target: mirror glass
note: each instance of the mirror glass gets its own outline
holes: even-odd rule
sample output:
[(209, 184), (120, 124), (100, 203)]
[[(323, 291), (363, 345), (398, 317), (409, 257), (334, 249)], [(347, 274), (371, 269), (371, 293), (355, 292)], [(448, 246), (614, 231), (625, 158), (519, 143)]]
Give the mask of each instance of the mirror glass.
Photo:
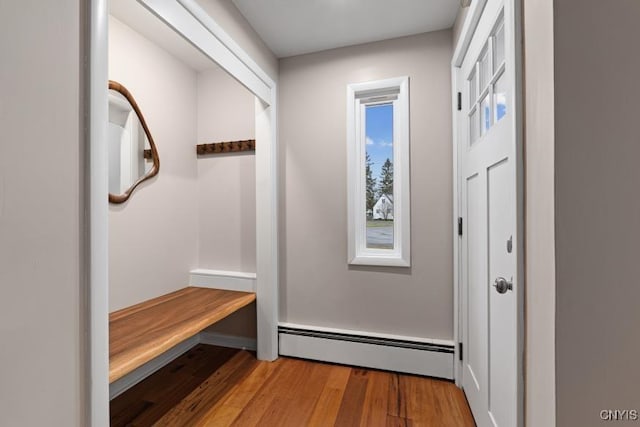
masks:
[(113, 203), (122, 203), (128, 199), (136, 187), (144, 181), (156, 175), (159, 170), (159, 159), (155, 144), (137, 104), (128, 90), (118, 83), (110, 81), (109, 86), (108, 158), (109, 172), (109, 200)]

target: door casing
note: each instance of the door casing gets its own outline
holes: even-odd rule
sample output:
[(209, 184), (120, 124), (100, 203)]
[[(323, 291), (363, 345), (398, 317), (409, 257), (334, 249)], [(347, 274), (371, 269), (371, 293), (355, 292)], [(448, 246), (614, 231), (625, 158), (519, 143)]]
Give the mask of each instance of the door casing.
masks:
[[(517, 281), (520, 285), (517, 294), (517, 406), (518, 427), (524, 425), (525, 368), (524, 363), (525, 333), (524, 325), (526, 288), (524, 270), (525, 225), (524, 204), (525, 199), (524, 188), (524, 118), (522, 47), (522, 0), (504, 0), (510, 7), (505, 7), (504, 23), (509, 21), (514, 29), (514, 40), (507, 41), (506, 60), (510, 63), (515, 92), (513, 109), (514, 117), (514, 124), (511, 130), (515, 144), (516, 174), (516, 224), (515, 239), (517, 246)], [(462, 319), (461, 276), (462, 278), (461, 249), (458, 219), (461, 215), (460, 208), (460, 199), (461, 195), (459, 162), (462, 137), (466, 131), (465, 110), (458, 111), (458, 94), (463, 92), (464, 79), (460, 69), (488, 0), (476, 0), (471, 4), (455, 49), (451, 66), (452, 89), (453, 159), (453, 202), (452, 235), (454, 243), (454, 338), (456, 343), (454, 363), (454, 381), (461, 388), (462, 370), (462, 363), (460, 356), (462, 337), (461, 325)]]

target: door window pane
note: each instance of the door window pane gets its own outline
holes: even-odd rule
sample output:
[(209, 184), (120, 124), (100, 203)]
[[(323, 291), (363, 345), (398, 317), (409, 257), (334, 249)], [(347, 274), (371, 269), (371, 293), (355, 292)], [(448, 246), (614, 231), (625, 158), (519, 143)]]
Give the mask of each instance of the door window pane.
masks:
[(477, 74), (474, 69), (474, 71), (469, 80), (469, 108), (472, 108), (477, 99)]
[(483, 53), (480, 58), (479, 62), (480, 84), (480, 88), (479, 92), (482, 92), (486, 87), (491, 79), (492, 75), (491, 65), (489, 61), (489, 57), (487, 45), (485, 48)]
[(393, 162), (393, 104), (370, 105), (366, 107), (366, 217), (366, 247), (377, 249), (394, 249), (394, 190), (393, 185), (394, 181)]
[(491, 126), (491, 113), (490, 100), (490, 96), (487, 94), (482, 100), (480, 105), (481, 113), (481, 135), (487, 133)]
[(505, 46), (504, 29), (504, 25), (501, 25), (497, 31), (494, 37), (494, 74), (500, 66), (504, 61), (505, 57)]
[(507, 96), (507, 90), (506, 73), (503, 72), (496, 82), (494, 89), (495, 122), (497, 122), (506, 115), (507, 111), (507, 106), (506, 102)]
[(485, 95), (480, 102), (480, 134), (481, 136), (488, 132), (491, 125), (491, 108), (489, 104), (489, 95)]
[(478, 133), (479, 135), (478, 128), (479, 121), (478, 118), (478, 110), (476, 107), (472, 113), (469, 118), (470, 136), (470, 144), (473, 144), (478, 138)]

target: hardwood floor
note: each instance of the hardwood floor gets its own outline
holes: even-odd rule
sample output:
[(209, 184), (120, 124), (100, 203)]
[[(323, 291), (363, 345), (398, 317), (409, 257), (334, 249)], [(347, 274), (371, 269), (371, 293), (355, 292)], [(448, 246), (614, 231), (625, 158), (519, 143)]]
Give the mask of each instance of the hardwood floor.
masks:
[(204, 345), (198, 345), (151, 376), (111, 402), (111, 426), (294, 426), (435, 426), (440, 427), (475, 426), (474, 422), (462, 391), (450, 382), (415, 376), (326, 364), (283, 357), (272, 363), (257, 361), (251, 352)]

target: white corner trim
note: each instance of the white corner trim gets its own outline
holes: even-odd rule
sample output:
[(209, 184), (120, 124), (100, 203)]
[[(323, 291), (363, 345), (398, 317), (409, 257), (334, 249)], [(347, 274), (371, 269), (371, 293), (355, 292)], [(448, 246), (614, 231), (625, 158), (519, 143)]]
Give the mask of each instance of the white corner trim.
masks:
[[(82, 37), (88, 38), (85, 53), (84, 75), (89, 85), (81, 88), (82, 102), (86, 103), (81, 120), (88, 126), (88, 136), (85, 129), (84, 138), (89, 137), (89, 146), (82, 151), (88, 151), (88, 167), (84, 169), (84, 193), (80, 199), (85, 216), (81, 222), (85, 225), (83, 242), (89, 242), (83, 249), (83, 280), (88, 281), (87, 286), (83, 285), (82, 292), (86, 299), (84, 303), (89, 305), (83, 310), (82, 325), (82, 340), (88, 340), (88, 348), (84, 360), (88, 365), (88, 378), (84, 379), (86, 394), (83, 423), (95, 427), (109, 427), (109, 292), (108, 287), (109, 279), (108, 246), (109, 236), (108, 178), (107, 153), (108, 82), (108, 0), (91, 0), (88, 6), (90, 14), (80, 18), (85, 27)], [(82, 164), (87, 162), (86, 157)]]
[(268, 106), (259, 99), (255, 98), (256, 177), (256, 300), (258, 345), (257, 352), (258, 359), (272, 361), (278, 357), (278, 334), (277, 327), (279, 312), (278, 306), (279, 298), (279, 260), (278, 183), (279, 176), (277, 140), (277, 90), (273, 90), (272, 106)]
[(454, 356), (453, 345), (430, 344), (424, 341), (440, 341), (432, 340), (411, 341), (385, 338), (384, 334), (355, 335), (351, 331), (347, 334), (328, 332), (329, 328), (299, 329), (289, 328), (282, 326), (279, 333), (280, 355), (289, 356), (334, 363), (378, 369), (448, 379), (453, 379), (453, 372)]
[(190, 272), (190, 285), (199, 287), (246, 292), (256, 292), (256, 273), (239, 272), (219, 270), (195, 269)]
[(254, 338), (216, 333), (215, 332), (204, 331), (200, 333), (200, 343), (203, 344), (212, 345), (243, 350), (256, 351), (257, 347), (257, 340)]
[(199, 335), (195, 335), (178, 344), (165, 352), (116, 381), (110, 384), (109, 389), (109, 400), (113, 399), (157, 371), (188, 351), (200, 342)]

